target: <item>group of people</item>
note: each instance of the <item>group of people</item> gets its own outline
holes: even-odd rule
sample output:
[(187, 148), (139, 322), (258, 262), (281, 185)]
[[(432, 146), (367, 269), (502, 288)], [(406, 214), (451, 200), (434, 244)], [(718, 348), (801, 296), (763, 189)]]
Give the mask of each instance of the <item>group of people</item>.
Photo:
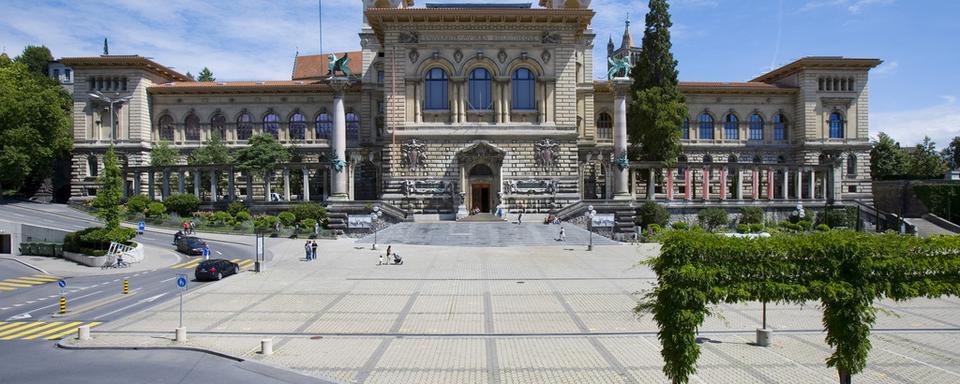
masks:
[(392, 247), (388, 245), (386, 252), (387, 261), (385, 262), (383, 254), (379, 255), (378, 265), (383, 265), (390, 264), (392, 259), (392, 264), (403, 264), (403, 261), (399, 254), (393, 252)]
[(310, 261), (316, 260), (318, 244), (315, 240), (313, 241), (307, 240), (304, 247), (305, 249), (305, 260)]
[(196, 224), (192, 221), (185, 221), (183, 222), (183, 226), (182, 233), (186, 235), (190, 235), (195, 234)]

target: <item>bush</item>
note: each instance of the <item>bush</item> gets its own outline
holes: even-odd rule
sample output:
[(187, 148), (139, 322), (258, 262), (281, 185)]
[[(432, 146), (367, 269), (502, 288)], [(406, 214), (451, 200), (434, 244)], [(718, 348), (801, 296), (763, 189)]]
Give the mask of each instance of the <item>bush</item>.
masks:
[(635, 223), (641, 227), (641, 229), (646, 229), (649, 225), (654, 224), (664, 227), (667, 225), (670, 215), (666, 208), (655, 202), (648, 201), (645, 202), (637, 209)]
[(746, 224), (763, 224), (765, 214), (763, 209), (758, 207), (743, 207), (740, 211), (739, 223)]
[(295, 216), (295, 221), (301, 221), (307, 219), (313, 219), (320, 223), (324, 223), (327, 217), (327, 213), (326, 209), (323, 205), (316, 203), (309, 202), (295, 205), (287, 211), (291, 213)]
[(70, 252), (81, 253), (89, 255), (100, 256), (104, 255), (109, 248), (111, 242), (116, 242), (130, 245), (129, 242), (136, 234), (136, 230), (132, 228), (120, 227), (110, 230), (99, 227), (91, 227), (75, 232), (67, 233), (64, 237), (64, 250)]
[(687, 230), (689, 225), (685, 222), (673, 222), (672, 224), (671, 222), (671, 227), (676, 230)]
[(737, 232), (740, 233), (747, 233), (750, 231), (750, 227), (749, 225), (744, 223), (739, 223), (741, 224), (737, 224), (736, 229)]
[(315, 225), (317, 224), (317, 221), (313, 219), (305, 219), (300, 221), (300, 223), (302, 231), (306, 232), (313, 233)]
[(254, 226), (257, 231), (273, 231), (274, 227), (278, 220), (277, 216), (267, 215), (262, 215), (254, 218)]
[(799, 224), (790, 222), (788, 221), (784, 221), (780, 223), (781, 227), (788, 230), (798, 232), (802, 230), (802, 228)]
[(812, 221), (806, 220), (802, 220), (796, 223), (798, 224), (803, 231), (809, 231), (812, 227), (813, 224)]
[(725, 226), (729, 224), (729, 218), (726, 210), (719, 208), (707, 208), (701, 210), (698, 214), (698, 222), (706, 229), (711, 232), (717, 229)]
[(127, 201), (126, 206), (128, 213), (143, 213), (146, 211), (147, 207), (151, 200), (145, 196), (141, 195), (131, 196)]
[(211, 221), (215, 224), (222, 225), (228, 225), (233, 219), (230, 213), (223, 211), (219, 211), (214, 213)]
[(293, 226), (297, 222), (297, 218), (293, 213), (285, 211), (286, 212), (282, 212), (277, 216), (282, 225), (288, 227)]
[(157, 202), (152, 202), (147, 205), (146, 213), (147, 217), (156, 218), (161, 218), (164, 214), (166, 212), (166, 208), (163, 203)]
[(164, 199), (164, 204), (167, 210), (178, 213), (181, 216), (187, 216), (192, 212), (196, 210), (200, 203), (200, 199), (191, 194), (173, 194)]
[(815, 227), (817, 231), (829, 231), (830, 229), (830, 227), (826, 224), (819, 224)]
[(755, 223), (753, 224), (749, 224), (749, 226), (750, 232), (754, 233), (758, 233), (763, 232), (764, 228), (765, 228), (763, 224)]
[(242, 211), (238, 212), (234, 215), (236, 220), (239, 222), (243, 222), (250, 221), (252, 218), (250, 214), (246, 211)]
[(243, 203), (238, 201), (234, 201), (234, 202), (229, 203), (227, 210), (228, 213), (232, 216), (236, 216), (240, 212), (247, 212), (246, 205)]
[(816, 222), (819, 224), (826, 224), (829, 228), (845, 227), (849, 227), (848, 216), (846, 210), (840, 209), (828, 209), (817, 216)]
[(802, 219), (798, 216), (794, 214), (791, 213), (789, 220), (792, 223), (798, 223), (802, 220), (812, 220), (815, 218), (815, 214), (812, 210), (808, 208), (804, 208), (804, 216)]
[(648, 233), (656, 234), (661, 232), (663, 228), (661, 225), (653, 223), (654, 224), (649, 224), (648, 229)]

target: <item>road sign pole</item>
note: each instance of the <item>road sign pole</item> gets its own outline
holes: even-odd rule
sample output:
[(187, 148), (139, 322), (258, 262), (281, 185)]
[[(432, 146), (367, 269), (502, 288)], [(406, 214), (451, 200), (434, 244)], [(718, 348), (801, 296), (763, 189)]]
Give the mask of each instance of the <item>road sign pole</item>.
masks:
[(183, 295), (183, 291), (181, 289), (179, 297), (179, 327), (182, 328), (183, 326), (183, 321), (182, 317), (183, 311), (182, 312), (183, 307), (183, 303), (182, 299)]

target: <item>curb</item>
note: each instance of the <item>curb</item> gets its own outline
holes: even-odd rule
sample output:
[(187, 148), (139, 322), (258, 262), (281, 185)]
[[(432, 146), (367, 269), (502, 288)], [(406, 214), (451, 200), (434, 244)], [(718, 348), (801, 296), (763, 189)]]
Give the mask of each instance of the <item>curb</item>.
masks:
[(72, 350), (184, 350), (205, 353), (239, 362), (247, 361), (245, 359), (228, 354), (198, 347), (182, 346), (138, 346), (134, 347), (128, 346), (91, 346), (69, 345), (63, 342), (69, 338), (61, 338), (56, 344), (58, 348)]
[(24, 261), (11, 257), (0, 257), (0, 259), (13, 261), (21, 264), (27, 267), (40, 272), (43, 274), (47, 275), (51, 275), (51, 274), (41, 268), (38, 267)]

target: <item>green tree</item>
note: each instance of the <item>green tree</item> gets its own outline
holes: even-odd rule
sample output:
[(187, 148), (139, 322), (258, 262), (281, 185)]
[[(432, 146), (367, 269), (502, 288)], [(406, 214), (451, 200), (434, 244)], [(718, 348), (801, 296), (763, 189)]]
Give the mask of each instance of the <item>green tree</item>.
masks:
[(960, 167), (960, 136), (955, 136), (951, 141), (949, 145), (941, 151), (941, 158), (946, 162), (950, 169), (955, 169)]
[[(61, 156), (67, 156), (72, 148), (70, 113), (72, 106), (72, 99), (60, 86), (45, 76), (37, 76), (32, 74), (24, 62), (29, 60), (18, 58), (18, 62), (0, 66), (0, 184), (7, 188), (20, 190), (26, 187), (35, 185), (53, 173), (54, 160)], [(32, 57), (37, 50), (27, 48), (25, 57)]]
[(698, 223), (706, 229), (711, 232), (717, 229), (727, 226), (729, 223), (729, 219), (728, 214), (725, 209), (713, 207), (715, 208), (709, 208), (701, 209), (698, 213)]
[(665, 227), (669, 221), (670, 215), (666, 208), (656, 202), (649, 201), (645, 202), (637, 209), (636, 224), (640, 225), (641, 229), (647, 229), (650, 225), (655, 224), (661, 227)]
[(944, 161), (937, 153), (935, 143), (930, 138), (925, 136), (922, 143), (916, 145), (914, 149), (908, 156), (907, 168), (908, 174), (914, 178), (923, 179), (929, 179), (942, 178), (947, 169), (947, 165)]
[(109, 50), (108, 41), (106, 37), (104, 38), (103, 47), (103, 55), (109, 55)]
[(197, 80), (203, 82), (212, 82), (216, 80), (216, 79), (211, 71), (206, 67), (205, 67), (199, 72)]
[(677, 62), (672, 55), (669, 29), (672, 25), (667, 0), (650, 0), (645, 21), (645, 28), (642, 43), (642, 50), (630, 74), (633, 81), (631, 88), (632, 101), (628, 109), (627, 127), (629, 140), (638, 160), (653, 161), (675, 162), (680, 152), (680, 128), (687, 111), (684, 99), (678, 88), (678, 72), (676, 68)]
[(152, 146), (151, 152), (151, 166), (158, 167), (176, 165), (179, 154), (177, 150), (170, 147), (168, 142), (162, 141)]
[(187, 164), (193, 165), (228, 164), (232, 162), (232, 157), (229, 149), (223, 142), (219, 135), (215, 133), (211, 137), (203, 146), (197, 149), (187, 157)]
[(98, 190), (92, 206), (97, 208), (97, 217), (104, 221), (106, 230), (111, 230), (119, 228), (121, 219), (124, 213), (124, 208), (121, 203), (123, 179), (116, 155), (112, 145), (104, 155), (103, 160), (103, 170), (98, 179)]
[(25, 65), (30, 73), (36, 74), (45, 77), (46, 79), (49, 63), (54, 60), (50, 50), (44, 46), (31, 46), (24, 47), (24, 51), (14, 60), (17, 62)]
[(3, 52), (1, 53), (0, 54), (0, 67), (4, 67), (9, 65), (13, 63), (13, 62), (8, 55), (4, 52)]
[(195, 80), (194, 75), (190, 72), (189, 71), (185, 74), (185, 78), (186, 77), (191, 80)]
[(877, 140), (872, 143), (871, 155), (870, 159), (872, 177), (877, 180), (885, 180), (896, 179), (905, 177), (907, 170), (907, 159), (906, 154), (900, 149), (900, 144), (884, 133), (880, 132)]
[(259, 134), (251, 137), (248, 141), (248, 145), (238, 151), (234, 162), (241, 171), (256, 171), (260, 172), (275, 169), (276, 165), (290, 160), (290, 152), (282, 145), (270, 134)]

